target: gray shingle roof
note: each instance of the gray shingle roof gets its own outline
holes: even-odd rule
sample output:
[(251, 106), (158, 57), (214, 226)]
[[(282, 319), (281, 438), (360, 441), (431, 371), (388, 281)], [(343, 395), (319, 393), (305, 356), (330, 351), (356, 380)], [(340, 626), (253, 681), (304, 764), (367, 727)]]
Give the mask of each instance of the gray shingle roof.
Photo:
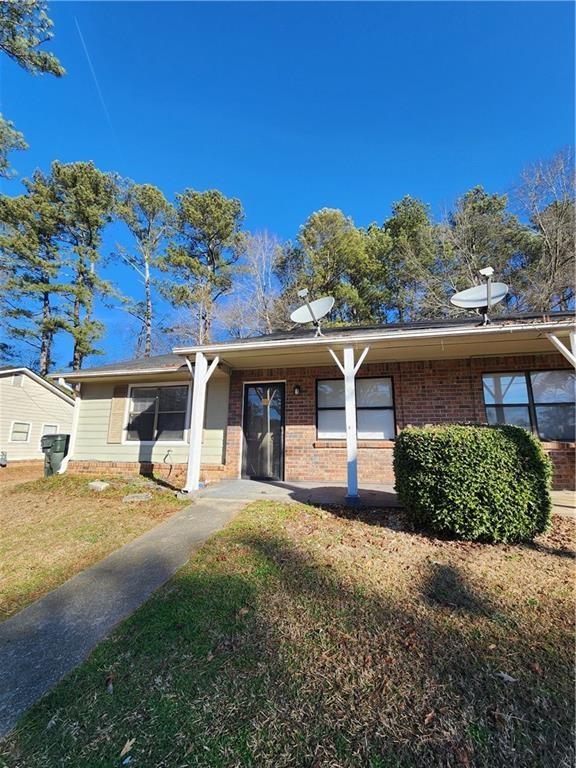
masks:
[[(181, 369), (186, 370), (187, 366), (182, 356), (171, 353), (167, 354), (121, 361), (101, 366), (90, 367), (82, 370), (88, 370), (92, 372), (103, 372), (120, 370), (125, 371), (151, 370), (153, 369), (173, 371)], [(60, 374), (65, 377), (66, 373)]]

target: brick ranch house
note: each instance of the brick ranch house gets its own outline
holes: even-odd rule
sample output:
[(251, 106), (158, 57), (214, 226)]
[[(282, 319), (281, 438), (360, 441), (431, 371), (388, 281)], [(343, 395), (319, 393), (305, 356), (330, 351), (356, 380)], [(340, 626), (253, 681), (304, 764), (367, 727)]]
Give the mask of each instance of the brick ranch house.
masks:
[(193, 490), (203, 481), (243, 477), (290, 481), (347, 482), (350, 497), (358, 491), (354, 482), (393, 483), (393, 438), (406, 426), (463, 422), (520, 424), (538, 435), (554, 464), (554, 488), (574, 489), (575, 427), (575, 328), (573, 314), (556, 313), (548, 315), (526, 314), (495, 318), (490, 325), (479, 326), (477, 317), (380, 326), (325, 329), (321, 337), (310, 329), (176, 349), (170, 354), (59, 374), (78, 387), (67, 470), (77, 472), (152, 473)]

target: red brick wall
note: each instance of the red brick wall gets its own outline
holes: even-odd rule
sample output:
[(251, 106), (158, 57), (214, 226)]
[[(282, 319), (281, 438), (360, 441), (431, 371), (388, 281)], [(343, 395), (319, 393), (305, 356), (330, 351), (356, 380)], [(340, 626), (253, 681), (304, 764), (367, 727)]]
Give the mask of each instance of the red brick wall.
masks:
[[(151, 475), (173, 484), (178, 488), (183, 485), (186, 477), (187, 465), (182, 463), (171, 465), (142, 462), (82, 461), (72, 461), (68, 465), (68, 472), (75, 474), (82, 474), (114, 476)], [(225, 465), (201, 465), (201, 481), (217, 482), (227, 476)]]
[[(361, 366), (358, 376), (390, 376), (393, 380), (397, 431), (406, 426), (467, 421), (485, 422), (482, 386), (482, 372), (534, 370), (569, 368), (562, 355), (553, 354), (436, 361), (372, 364)], [(315, 380), (326, 378), (337, 378), (341, 375), (333, 365), (302, 369), (267, 369), (232, 372), (226, 450), (226, 477), (239, 477), (241, 462), (243, 382), (286, 381), (285, 440), (285, 479), (309, 481), (346, 481), (346, 441), (316, 440)], [(392, 464), (393, 441), (359, 441), (358, 471), (360, 482), (394, 483)], [(575, 481), (574, 460), (575, 444), (547, 443), (543, 445), (555, 464), (555, 488), (573, 488)], [(293, 395), (296, 383), (301, 387), (301, 395)]]

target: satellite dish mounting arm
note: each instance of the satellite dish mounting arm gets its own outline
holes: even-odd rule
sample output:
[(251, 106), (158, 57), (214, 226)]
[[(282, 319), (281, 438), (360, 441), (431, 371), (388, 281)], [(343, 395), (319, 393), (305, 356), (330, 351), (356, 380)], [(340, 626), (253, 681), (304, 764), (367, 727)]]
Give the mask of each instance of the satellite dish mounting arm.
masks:
[(312, 319), (312, 323), (316, 329), (316, 333), (315, 336), (322, 336), (320, 320), (316, 318), (313, 308), (310, 303), (308, 299), (308, 295), (309, 293), (308, 289), (305, 288), (298, 291), (298, 296), (303, 299), (309, 312)]

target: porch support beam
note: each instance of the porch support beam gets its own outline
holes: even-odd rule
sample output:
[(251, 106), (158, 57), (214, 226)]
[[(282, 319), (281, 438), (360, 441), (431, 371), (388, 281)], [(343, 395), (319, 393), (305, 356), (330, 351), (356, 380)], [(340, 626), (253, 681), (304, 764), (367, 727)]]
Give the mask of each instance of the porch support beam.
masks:
[(203, 430), (207, 384), (218, 364), (219, 357), (215, 357), (209, 366), (206, 356), (201, 352), (196, 351), (194, 369), (190, 368), (193, 381), (192, 401), (189, 432), (189, 454), (186, 481), (183, 491), (188, 493), (199, 489)]
[(353, 347), (348, 347), (343, 350), (343, 364), (331, 348), (329, 351), (344, 377), (345, 387), (345, 407), (346, 429), (347, 459), (347, 500), (354, 502), (359, 498), (358, 487), (357, 456), (357, 432), (356, 409), (355, 377), (370, 348), (365, 348), (356, 363), (354, 359), (355, 351)]
[(564, 345), (556, 335), (548, 332), (547, 337), (551, 342), (572, 366), (576, 368), (576, 332), (572, 331), (570, 334), (570, 339), (571, 351)]

